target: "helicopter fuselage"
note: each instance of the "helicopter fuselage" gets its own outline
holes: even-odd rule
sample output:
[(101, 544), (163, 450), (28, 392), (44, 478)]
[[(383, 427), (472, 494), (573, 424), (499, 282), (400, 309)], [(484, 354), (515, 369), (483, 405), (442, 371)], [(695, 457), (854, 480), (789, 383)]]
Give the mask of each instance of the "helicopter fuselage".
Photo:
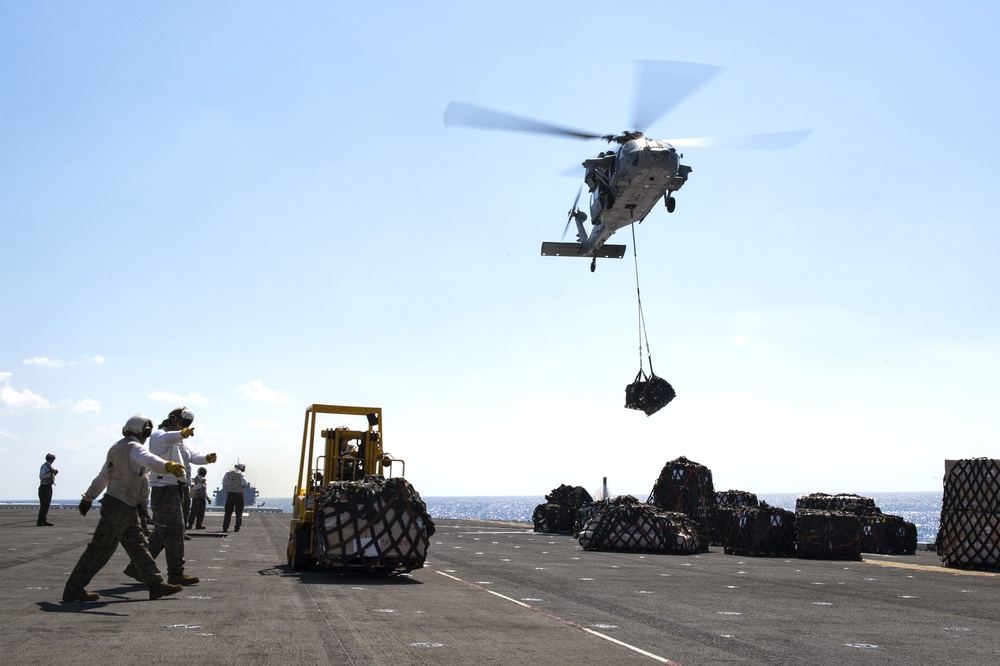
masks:
[(583, 162), (586, 168), (585, 181), (591, 191), (590, 216), (593, 227), (589, 234), (578, 233), (585, 255), (598, 250), (618, 229), (643, 220), (664, 195), (668, 197), (668, 209), (671, 193), (680, 190), (692, 168), (679, 163), (680, 156), (672, 145), (666, 142), (639, 137), (624, 142), (617, 153), (609, 153)]

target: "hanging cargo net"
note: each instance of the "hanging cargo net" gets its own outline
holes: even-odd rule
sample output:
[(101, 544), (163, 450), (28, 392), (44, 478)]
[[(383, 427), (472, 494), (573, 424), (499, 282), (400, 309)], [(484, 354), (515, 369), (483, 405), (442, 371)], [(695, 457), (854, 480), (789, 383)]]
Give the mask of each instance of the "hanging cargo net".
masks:
[(873, 553), (895, 555), (914, 555), (917, 547), (917, 533), (916, 526), (899, 516), (884, 514), (877, 510), (861, 517), (862, 533), (860, 549), (862, 553)]
[(664, 511), (648, 504), (641, 503), (634, 497), (626, 495), (598, 503), (598, 510), (583, 527), (579, 536), (580, 545), (586, 550), (603, 550), (673, 554), (691, 554), (704, 551), (703, 542), (696, 523), (682, 513)]
[(651, 504), (663, 510), (684, 513), (698, 525), (703, 548), (707, 552), (711, 537), (712, 523), (716, 507), (716, 500), (711, 470), (705, 466), (689, 460), (682, 456), (666, 464), (660, 474), (647, 501)]
[(337, 569), (352, 569), (388, 573), (409, 571), (424, 566), (429, 540), (435, 530), (433, 522), (416, 490), (403, 477), (385, 478), (378, 476), (369, 476), (360, 481), (335, 482), (328, 485), (322, 493), (316, 512), (313, 547), (314, 556), (320, 565)]
[(711, 539), (711, 545), (718, 546), (724, 546), (728, 543), (735, 524), (736, 513), (741, 507), (750, 506), (758, 506), (758, 498), (754, 493), (738, 490), (716, 491), (716, 509), (712, 520)]
[(795, 525), (798, 536), (798, 557), (804, 559), (849, 560), (861, 560), (861, 521), (857, 515), (845, 512), (802, 509), (796, 512)]
[(673, 387), (665, 380), (651, 373), (648, 377), (641, 368), (634, 381), (625, 388), (625, 408), (643, 411), (648, 416), (660, 410), (676, 397)]
[(946, 461), (946, 469), (940, 527), (937, 540), (937, 552), (945, 567), (1000, 569), (1000, 460), (983, 458)]
[[(673, 387), (665, 380), (655, 375), (653, 370), (652, 361), (642, 308), (639, 281), (635, 235), (635, 225), (632, 225), (633, 245), (636, 278), (638, 313), (639, 329), (639, 371), (634, 381), (625, 388), (625, 407), (629, 409), (642, 410), (648, 417), (660, 410), (676, 397), (676, 393)], [(643, 341), (645, 344), (649, 367), (649, 376), (645, 372), (643, 362)]]
[(727, 541), (724, 545), (724, 553), (748, 556), (779, 557), (791, 557), (796, 555), (795, 521), (797, 515), (791, 511), (763, 503), (758, 506), (743, 506), (735, 508), (734, 522)]
[(536, 506), (533, 513), (534, 532), (569, 534), (579, 533), (580, 525), (578, 513), (582, 507), (593, 503), (593, 499), (589, 492), (582, 486), (571, 486), (563, 484), (544, 497), (548, 502)]

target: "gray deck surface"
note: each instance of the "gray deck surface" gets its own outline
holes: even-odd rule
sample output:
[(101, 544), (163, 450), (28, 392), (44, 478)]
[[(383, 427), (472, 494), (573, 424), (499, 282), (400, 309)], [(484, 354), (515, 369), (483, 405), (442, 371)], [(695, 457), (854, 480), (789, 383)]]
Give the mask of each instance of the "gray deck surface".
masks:
[(685, 664), (953, 664), (981, 666), (1000, 664), (1000, 574), (944, 569), (933, 551), (912, 556), (865, 555), (863, 563), (726, 556), (719, 547), (697, 557), (584, 551), (572, 536), (533, 534), (525, 523), (438, 519), (425, 568), (391, 578), (291, 571), (284, 560), (290, 514), (249, 514), (240, 533), (213, 537), (223, 517), (209, 514), (206, 531), (187, 542), (187, 572), (203, 579), (176, 596), (150, 602), (145, 588), (120, 573), (128, 561), (121, 548), (88, 588), (101, 594), (100, 602), (61, 603), (63, 585), (97, 524), (96, 511), (84, 518), (71, 509), (49, 513), (55, 527), (36, 527), (34, 510), (0, 510), (0, 657), (5, 664), (309, 664)]

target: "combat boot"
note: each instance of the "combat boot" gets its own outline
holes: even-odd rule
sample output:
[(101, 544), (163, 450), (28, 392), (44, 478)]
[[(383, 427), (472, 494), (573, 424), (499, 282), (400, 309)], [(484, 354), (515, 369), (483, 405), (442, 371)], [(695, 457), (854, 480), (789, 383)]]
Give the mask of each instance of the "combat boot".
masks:
[(82, 588), (76, 589), (65, 588), (62, 599), (65, 602), (90, 602), (99, 600), (100, 596), (97, 592), (89, 592)]
[(181, 575), (169, 576), (168, 583), (175, 585), (187, 586), (199, 583), (200, 579), (196, 577), (185, 574), (179, 574)]
[(156, 600), (166, 596), (172, 595), (182, 591), (183, 587), (180, 585), (161, 582), (150, 586), (149, 594), (150, 600)]

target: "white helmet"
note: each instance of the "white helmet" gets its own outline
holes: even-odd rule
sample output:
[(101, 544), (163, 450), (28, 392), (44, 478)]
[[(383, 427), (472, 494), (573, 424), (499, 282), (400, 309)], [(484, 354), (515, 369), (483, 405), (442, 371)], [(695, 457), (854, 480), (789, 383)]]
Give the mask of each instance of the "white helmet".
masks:
[(237, 463), (234, 467), (239, 470), (239, 471), (244, 472), (246, 471), (246, 467), (245, 464), (239, 463)]
[(153, 426), (152, 421), (143, 414), (136, 414), (128, 419), (122, 430), (122, 434), (126, 436), (147, 437), (151, 434)]

